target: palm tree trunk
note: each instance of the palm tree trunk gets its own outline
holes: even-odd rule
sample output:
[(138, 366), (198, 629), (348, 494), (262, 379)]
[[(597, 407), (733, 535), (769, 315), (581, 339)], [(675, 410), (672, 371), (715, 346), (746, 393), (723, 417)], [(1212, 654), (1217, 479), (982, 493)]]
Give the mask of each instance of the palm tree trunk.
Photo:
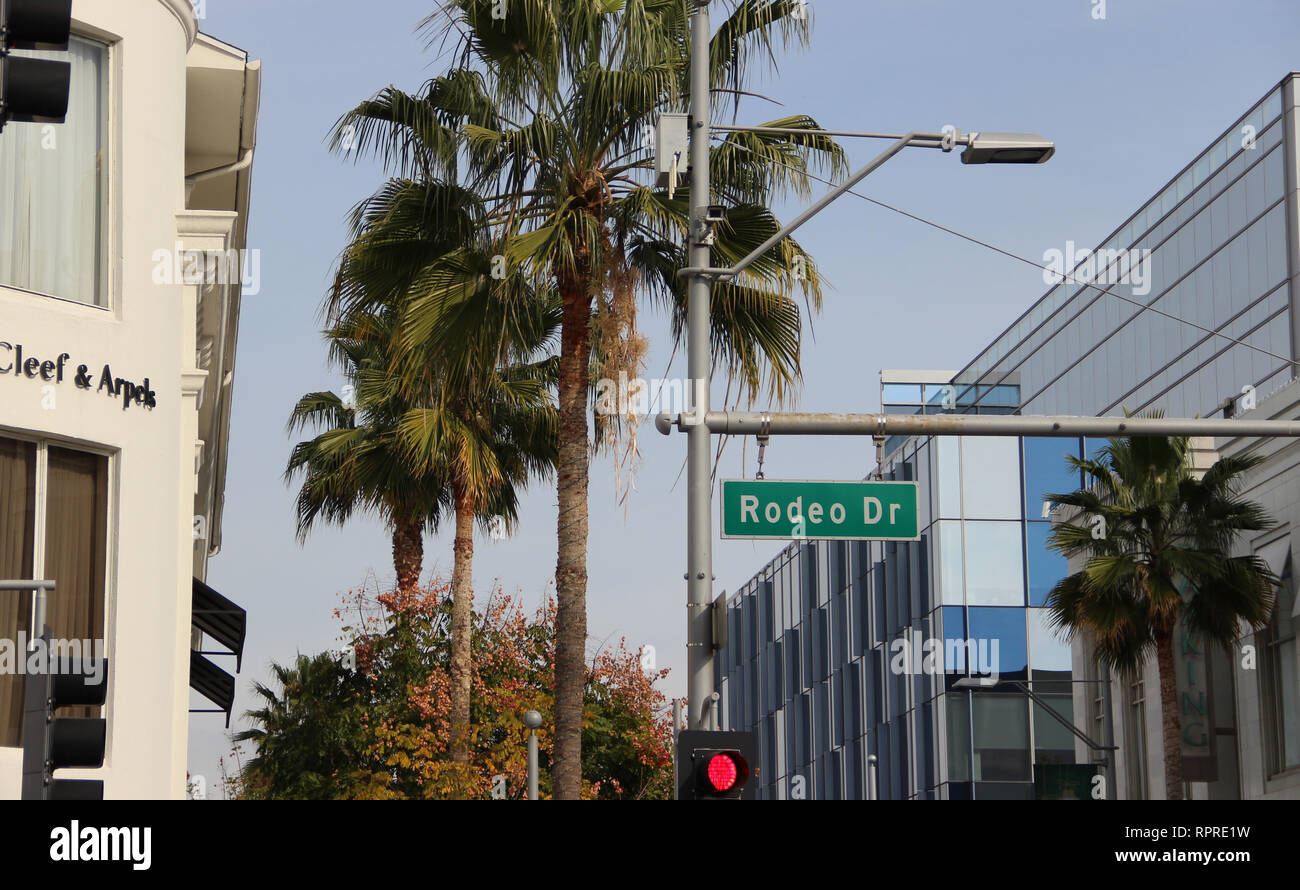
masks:
[(587, 420), (590, 349), (590, 296), (581, 276), (565, 276), (559, 283), (563, 306), (558, 387), (558, 435), (557, 484), (558, 500), (556, 589), (557, 593), (555, 672), (555, 733), (552, 778), (555, 799), (579, 799), (581, 790), (581, 731), (587, 627), (585, 607), (587, 572), (589, 438)]
[(451, 756), (454, 763), (467, 763), (469, 759), (468, 735), (470, 724), (471, 684), (471, 633), (473, 526), (475, 515), (475, 499), (459, 484), (454, 493), (456, 519), (452, 586), (451, 699)]
[(422, 523), (413, 517), (399, 515), (395, 519), (392, 537), (392, 545), (394, 565), (399, 596), (399, 611), (409, 608), (414, 599), (415, 591), (418, 586), (422, 565), (423, 544), (422, 537)]
[(1156, 635), (1164, 752), (1166, 800), (1184, 800), (1184, 789), (1181, 728), (1177, 700), (1174, 643), (1174, 631), (1160, 632)]

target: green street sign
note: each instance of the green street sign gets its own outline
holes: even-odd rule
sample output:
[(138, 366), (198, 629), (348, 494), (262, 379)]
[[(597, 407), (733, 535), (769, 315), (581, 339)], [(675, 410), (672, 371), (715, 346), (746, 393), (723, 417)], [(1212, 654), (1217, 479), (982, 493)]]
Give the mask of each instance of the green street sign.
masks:
[(721, 512), (722, 538), (775, 539), (890, 540), (920, 540), (917, 482), (856, 481), (852, 482), (764, 480), (723, 480), (722, 485)]

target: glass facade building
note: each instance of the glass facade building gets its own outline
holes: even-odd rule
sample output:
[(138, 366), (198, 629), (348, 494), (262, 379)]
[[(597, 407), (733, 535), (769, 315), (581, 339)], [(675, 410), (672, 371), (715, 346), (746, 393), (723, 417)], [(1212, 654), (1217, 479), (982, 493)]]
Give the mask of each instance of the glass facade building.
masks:
[[(1043, 606), (1050, 588), (1066, 574), (1066, 560), (1044, 546), (1052, 524), (1043, 496), (1079, 488), (1079, 474), (1067, 470), (1066, 453), (1087, 457), (1101, 442), (1061, 439), (893, 437), (886, 443), (883, 478), (919, 482), (921, 537), (917, 542), (795, 541), (728, 599), (729, 644), (717, 654), (716, 677), (727, 728), (756, 732), (760, 749), (759, 794), (766, 799), (983, 799), (1079, 796), (1069, 779), (1096, 773), (1104, 758), (1072, 736), (1065, 722), (1102, 744), (1107, 724), (1098, 679), (1053, 632)], [(1293, 282), (1298, 273), (1296, 81), (1292, 74), (1216, 140), (1094, 251), (1064, 250), (1057, 282), (990, 346), (944, 384), (933, 372), (882, 372), (884, 411), (1096, 415), (1161, 408), (1167, 416), (1232, 416), (1290, 383), (1294, 376)], [(1159, 749), (1158, 696), (1137, 682), (1117, 705), (1144, 717), (1113, 730), (1118, 744), (1154, 725)], [(1123, 769), (1143, 777), (1129, 796), (1139, 796), (1150, 767), (1131, 751)], [(985, 691), (959, 679), (992, 672), (1004, 682)], [(1289, 739), (1274, 744), (1286, 764)], [(1272, 638), (1293, 640), (1290, 623)], [(1230, 692), (1219, 714), (1233, 711)]]

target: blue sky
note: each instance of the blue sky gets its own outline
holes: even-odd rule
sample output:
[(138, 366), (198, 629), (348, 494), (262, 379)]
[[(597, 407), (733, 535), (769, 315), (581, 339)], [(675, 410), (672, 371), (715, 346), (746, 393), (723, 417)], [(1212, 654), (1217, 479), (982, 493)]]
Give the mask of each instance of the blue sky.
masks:
[[(756, 123), (800, 111), (828, 128), (893, 132), (941, 129), (1038, 132), (1056, 141), (1058, 154), (1043, 167), (969, 167), (935, 151), (905, 152), (866, 180), (860, 191), (1031, 259), (1068, 242), (1095, 246), (1290, 71), (1300, 69), (1300, 5), (1291, 0), (1106, 0), (1104, 19), (1094, 18), (1098, 0), (810, 0), (815, 25), (811, 49), (782, 57), (780, 76), (757, 79), (754, 88), (777, 103), (749, 99), (738, 121)], [(280, 480), (291, 444), (283, 425), (298, 396), (342, 383), (326, 363), (317, 310), (345, 239), (347, 212), (386, 178), (376, 164), (330, 155), (324, 138), (341, 113), (390, 83), (412, 90), (446, 67), (414, 29), (436, 0), (373, 0), (363, 5), (335, 0), (207, 0), (201, 29), (263, 60), (264, 78), (248, 246), (262, 252), (262, 290), (244, 301), (241, 315), (222, 552), (210, 564), (209, 583), (248, 609), (249, 632), (232, 730), (242, 728), (251, 680), (267, 678), (267, 664), (338, 645), (338, 594), (367, 582), (392, 583), (390, 539), (376, 519), (359, 518), (342, 529), (322, 527), (301, 547), (294, 537), (293, 492)], [(798, 234), (833, 285), (806, 338), (799, 410), (868, 412), (878, 408), (880, 368), (961, 368), (1046, 290), (1040, 271), (847, 195)], [(617, 504), (612, 462), (599, 458), (592, 466), (588, 607), (591, 644), (654, 645), (659, 664), (673, 670), (663, 689), (671, 696), (684, 694), (684, 437), (665, 438), (644, 426), (635, 489), (624, 507)], [(475, 583), (481, 597), (497, 582), (537, 606), (550, 588), (555, 562), (555, 491), (541, 485), (528, 494), (514, 539), (476, 541)], [(869, 440), (779, 439), (767, 451), (768, 478), (861, 478), (875, 463)], [(718, 540), (714, 552), (718, 589), (735, 590), (781, 548), (773, 543)], [(192, 716), (189, 769), (216, 784), (218, 758), (230, 751), (219, 715)], [(639, 320), (651, 343), (645, 377), (665, 376), (673, 347), (666, 319), (646, 310)], [(425, 574), (450, 575), (450, 534), (426, 539)], [(755, 448), (743, 467), (738, 440), (725, 451), (719, 476), (753, 475)], [(853, 140), (845, 143), (855, 169), (881, 150), (881, 143)], [(788, 220), (799, 208), (789, 203), (777, 209)], [(686, 374), (680, 355), (671, 374)]]

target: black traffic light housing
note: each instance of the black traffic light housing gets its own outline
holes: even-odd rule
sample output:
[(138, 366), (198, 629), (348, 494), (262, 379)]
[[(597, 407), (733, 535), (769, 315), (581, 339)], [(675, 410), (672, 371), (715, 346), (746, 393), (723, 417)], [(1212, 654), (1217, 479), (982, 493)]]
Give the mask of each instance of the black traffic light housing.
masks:
[(0, 129), (9, 121), (52, 123), (63, 123), (66, 117), (70, 84), (70, 63), (10, 55), (12, 49), (65, 51), (68, 47), (71, 27), (71, 0), (0, 0)]
[(55, 709), (68, 706), (103, 705), (106, 699), (108, 672), (108, 659), (51, 658), (48, 634), (32, 643), (45, 646), (47, 672), (28, 670), (25, 683), (22, 800), (103, 800), (103, 782), (98, 780), (66, 780), (54, 778), (54, 771), (63, 768), (100, 768), (104, 763), (107, 722), (102, 718), (55, 718)]
[[(754, 733), (683, 730), (677, 736), (677, 787), (679, 800), (756, 800), (756, 783), (757, 748)], [(710, 765), (714, 765), (714, 775), (710, 777)]]

